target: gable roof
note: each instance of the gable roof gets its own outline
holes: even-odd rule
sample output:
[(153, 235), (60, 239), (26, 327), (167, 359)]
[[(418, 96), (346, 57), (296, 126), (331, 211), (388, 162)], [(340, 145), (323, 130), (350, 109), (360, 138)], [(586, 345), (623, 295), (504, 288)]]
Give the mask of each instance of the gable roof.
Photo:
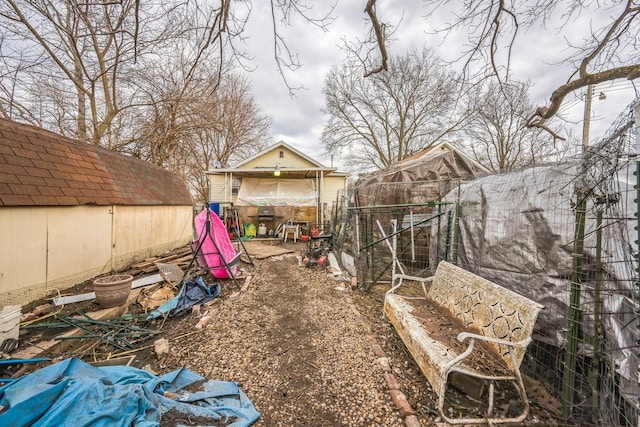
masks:
[(294, 153), (312, 164), (317, 168), (322, 169), (331, 169), (333, 168), (328, 168), (317, 161), (291, 146), (283, 141), (279, 141), (279, 142), (261, 151), (253, 156), (238, 163), (229, 169), (240, 169), (244, 165), (251, 162), (256, 159), (268, 153), (276, 150), (280, 148), (286, 148)]
[(64, 206), (87, 205), (192, 205), (192, 200), (189, 191), (181, 177), (166, 170), (139, 159), (119, 154), (112, 151), (73, 140), (34, 126), (19, 123), (0, 118), (0, 206)]
[[(341, 172), (337, 172), (337, 168), (325, 166), (319, 162), (291, 146), (283, 141), (281, 141), (232, 166), (225, 168), (215, 168), (204, 173), (211, 176), (232, 174), (236, 177), (255, 177), (260, 178), (273, 177), (274, 168), (278, 165), (281, 171), (289, 178), (309, 178), (320, 172), (324, 176), (341, 177), (345, 178), (348, 174)], [(269, 166), (265, 165), (260, 165), (256, 163), (266, 159), (268, 164), (274, 161), (268, 157), (273, 156), (275, 152), (283, 148), (289, 151), (302, 160), (304, 164), (282, 164), (277, 161)]]

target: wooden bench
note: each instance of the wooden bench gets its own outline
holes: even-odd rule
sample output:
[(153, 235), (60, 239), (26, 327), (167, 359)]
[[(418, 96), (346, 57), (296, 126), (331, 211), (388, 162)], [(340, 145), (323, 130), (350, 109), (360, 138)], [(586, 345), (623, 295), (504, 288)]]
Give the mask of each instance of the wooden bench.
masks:
[[(517, 423), (522, 421), (528, 416), (529, 406), (519, 367), (529, 343), (538, 313), (544, 307), (539, 304), (452, 264), (441, 261), (433, 277), (423, 278), (398, 274), (394, 275), (392, 288), (385, 294), (384, 311), (429, 382), (438, 396), (438, 410), (442, 419), (451, 424), (474, 424)], [(444, 409), (446, 391), (453, 378), (464, 384), (464, 378), (482, 386), (488, 381), (489, 387), (487, 406), (485, 417), (451, 418)], [(493, 412), (495, 385), (497, 381), (508, 381), (514, 385), (522, 400), (523, 410), (517, 417), (499, 418)], [(408, 283), (420, 284), (422, 288), (417, 295), (399, 295), (400, 288)], [(476, 387), (477, 397), (484, 395), (483, 390)]]

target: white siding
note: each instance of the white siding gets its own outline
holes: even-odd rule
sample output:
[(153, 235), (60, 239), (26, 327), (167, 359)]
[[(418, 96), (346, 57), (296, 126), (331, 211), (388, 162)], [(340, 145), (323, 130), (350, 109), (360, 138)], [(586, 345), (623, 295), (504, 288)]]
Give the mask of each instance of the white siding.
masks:
[(216, 174), (214, 175), (209, 175), (209, 201), (214, 202), (228, 202), (230, 192), (227, 186), (227, 183), (224, 174)]
[[(279, 147), (247, 163), (242, 165), (242, 169), (259, 168), (275, 168), (276, 164), (282, 169), (291, 168), (313, 168), (317, 166), (288, 149), (284, 147)], [(283, 152), (283, 157), (280, 157), (280, 152)]]
[(330, 177), (324, 177), (324, 191), (323, 198), (322, 202), (330, 208), (337, 199), (337, 195), (339, 191), (344, 190), (346, 181), (346, 177)]

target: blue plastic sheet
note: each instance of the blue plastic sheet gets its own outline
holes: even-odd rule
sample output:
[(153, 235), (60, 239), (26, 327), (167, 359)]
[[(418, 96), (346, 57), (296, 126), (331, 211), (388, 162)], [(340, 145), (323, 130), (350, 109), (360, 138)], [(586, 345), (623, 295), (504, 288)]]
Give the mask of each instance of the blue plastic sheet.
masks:
[(195, 304), (203, 304), (208, 301), (219, 296), (221, 289), (220, 284), (215, 283), (207, 287), (201, 276), (197, 278), (191, 279), (184, 282), (177, 296), (164, 303), (155, 310), (149, 313), (147, 319), (157, 318), (166, 314), (170, 316), (180, 316), (188, 312)]
[[(182, 389), (203, 378), (187, 369), (180, 369), (158, 377), (137, 368), (125, 366), (94, 367), (76, 358), (71, 358), (41, 369), (0, 388), (0, 426), (59, 426), (63, 425), (108, 427), (115, 426), (129, 426), (150, 427), (159, 426), (163, 415), (167, 412), (185, 414), (185, 420), (189, 416), (205, 417), (212, 420), (211, 425), (223, 425), (233, 427), (249, 426), (258, 419), (260, 415), (246, 396), (234, 382), (209, 380), (200, 386), (201, 391), (189, 392)], [(172, 398), (162, 395), (170, 391)]]

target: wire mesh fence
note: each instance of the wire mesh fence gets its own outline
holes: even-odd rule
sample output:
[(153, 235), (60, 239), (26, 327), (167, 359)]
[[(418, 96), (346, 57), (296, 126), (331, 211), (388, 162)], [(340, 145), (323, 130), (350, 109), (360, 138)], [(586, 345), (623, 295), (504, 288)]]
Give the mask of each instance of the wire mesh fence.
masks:
[(622, 114), (601, 143), (585, 151), (582, 156), (562, 164), (539, 166), (507, 174), (492, 175), (473, 180), (451, 180), (374, 184), (365, 190), (357, 189), (342, 198), (346, 204), (336, 211), (335, 222), (340, 229), (338, 245), (355, 256), (359, 287), (365, 291), (375, 284), (388, 283), (396, 268), (409, 275), (430, 276), (440, 260), (447, 260), (544, 305), (522, 368), (531, 380), (541, 384), (547, 394), (536, 402), (568, 425), (637, 425), (639, 417), (638, 346), (640, 338), (638, 316), (638, 202), (639, 196), (636, 116), (638, 103), (634, 103)]

